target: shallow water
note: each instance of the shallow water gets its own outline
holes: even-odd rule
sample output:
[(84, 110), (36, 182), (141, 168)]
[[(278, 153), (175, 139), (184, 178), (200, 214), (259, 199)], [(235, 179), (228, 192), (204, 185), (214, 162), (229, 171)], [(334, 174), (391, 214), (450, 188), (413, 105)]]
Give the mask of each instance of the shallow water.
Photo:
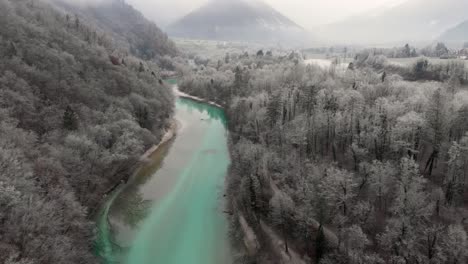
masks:
[(224, 180), (229, 163), (227, 140), (226, 119), (221, 109), (205, 104), (186, 99), (177, 99), (175, 117), (180, 123), (180, 128), (176, 137), (150, 156), (151, 162), (141, 168), (134, 179), (125, 187), (112, 196), (102, 210), (98, 225), (97, 252), (105, 259), (104, 263), (153, 264), (212, 264), (231, 263), (229, 244), (227, 236), (227, 221), (223, 211)]

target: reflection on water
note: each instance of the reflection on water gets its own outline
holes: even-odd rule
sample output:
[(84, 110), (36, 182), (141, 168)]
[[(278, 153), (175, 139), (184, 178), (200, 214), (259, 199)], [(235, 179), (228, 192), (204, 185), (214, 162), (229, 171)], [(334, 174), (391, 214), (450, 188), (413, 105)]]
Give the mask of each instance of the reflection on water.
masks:
[(222, 109), (187, 99), (178, 99), (176, 106), (176, 118), (181, 124), (181, 128), (174, 139), (164, 144), (149, 158), (150, 162), (140, 168), (130, 183), (109, 202), (108, 218), (113, 232), (100, 232), (101, 236), (108, 236), (108, 246), (107, 262), (138, 264), (162, 263), (166, 264), (191, 263), (210, 264), (229, 263), (230, 259), (226, 220), (222, 213), (221, 202), (224, 190), (224, 178), (229, 162), (227, 143), (226, 120)]
[(193, 111), (197, 111), (207, 115), (209, 118), (203, 119), (205, 118), (199, 119), (202, 121), (212, 121), (210, 120), (220, 121), (224, 126), (225, 128), (227, 125), (227, 121), (225, 117), (224, 110), (220, 108), (215, 106), (211, 106), (207, 107), (207, 104), (200, 103), (189, 99), (180, 99), (182, 104), (186, 106), (190, 113), (193, 113)]
[(339, 70), (345, 70), (348, 68), (349, 64), (349, 62), (338, 62), (328, 59), (307, 59), (309, 60), (305, 60), (305, 64), (308, 65), (315, 65), (323, 69), (327, 69), (331, 67), (332, 65), (336, 65), (336, 68)]
[[(153, 204), (151, 200), (144, 199), (143, 194), (139, 191), (139, 187), (145, 184), (151, 177), (155, 173), (163, 166), (164, 159), (172, 145), (173, 145), (174, 139), (173, 139), (159, 146), (158, 150), (151, 154), (148, 158), (146, 163), (140, 167), (134, 176), (121, 193), (114, 200), (112, 208), (109, 213), (110, 218), (113, 222), (114, 225), (128, 225), (127, 229), (136, 229), (139, 223), (146, 218)], [(131, 240), (131, 237), (128, 237), (124, 240)]]
[(119, 195), (119, 197), (113, 203), (121, 205), (113, 207), (111, 213), (111, 217), (115, 219), (120, 219), (122, 223), (126, 223), (132, 228), (137, 228), (139, 223), (147, 216), (150, 209), (152, 205), (152, 202), (148, 200), (144, 200), (141, 193), (137, 192), (126, 191)]

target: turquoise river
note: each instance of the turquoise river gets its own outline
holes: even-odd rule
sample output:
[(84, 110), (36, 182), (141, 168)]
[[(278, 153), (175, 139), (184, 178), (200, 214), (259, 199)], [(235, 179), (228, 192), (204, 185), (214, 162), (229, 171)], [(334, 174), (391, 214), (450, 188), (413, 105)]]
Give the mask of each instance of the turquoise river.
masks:
[(230, 160), (228, 155), (226, 120), (222, 109), (188, 99), (178, 98), (176, 104), (175, 118), (178, 122), (177, 135), (171, 140), (162, 145), (149, 157), (149, 161), (138, 170), (128, 184), (119, 188), (109, 196), (97, 219), (98, 235), (95, 245), (96, 252), (102, 257), (104, 263), (142, 264), (231, 264), (226, 217), (223, 212), (224, 180)]

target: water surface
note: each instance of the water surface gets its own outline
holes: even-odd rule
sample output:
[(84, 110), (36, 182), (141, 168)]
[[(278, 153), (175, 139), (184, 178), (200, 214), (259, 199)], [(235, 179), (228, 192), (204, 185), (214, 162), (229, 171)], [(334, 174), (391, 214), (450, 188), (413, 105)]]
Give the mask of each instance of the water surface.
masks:
[(97, 241), (97, 251), (108, 263), (149, 264), (214, 264), (231, 263), (227, 231), (227, 221), (223, 211), (224, 180), (229, 162), (226, 122), (222, 109), (187, 99), (177, 99), (175, 117), (180, 123), (177, 136), (165, 144), (150, 157), (151, 162), (141, 168), (135, 177), (129, 184), (112, 195), (102, 212), (98, 225), (99, 237)]

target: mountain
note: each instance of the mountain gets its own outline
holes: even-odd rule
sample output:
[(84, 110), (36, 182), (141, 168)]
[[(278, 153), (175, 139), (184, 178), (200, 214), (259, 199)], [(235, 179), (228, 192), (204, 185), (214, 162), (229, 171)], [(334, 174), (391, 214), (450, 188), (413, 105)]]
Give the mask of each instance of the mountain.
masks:
[(468, 42), (468, 20), (467, 20), (462, 23), (461, 23), (454, 27), (446, 31), (441, 35), (440, 40), (451, 43), (458, 42), (456, 43), (461, 43)]
[(186, 38), (217, 40), (257, 42), (293, 42), (299, 40), (304, 31), (301, 27), (291, 20), (283, 15), (261, 0), (211, 0), (211, 1), (172, 24), (166, 29), (171, 36)]
[(399, 5), (378, 11), (374, 10), (367, 13), (352, 17), (339, 22), (324, 26), (318, 29), (317, 34), (326, 40), (334, 42), (343, 42), (357, 44), (376, 44), (430, 41), (437, 38), (443, 32), (449, 28), (454, 26), (467, 19), (468, 0), (408, 0)]
[(77, 14), (98, 27), (104, 32), (111, 34), (114, 41), (127, 49), (131, 54), (143, 59), (153, 59), (159, 56), (169, 55), (174, 56), (177, 52), (176, 46), (160, 28), (155, 24), (146, 19), (141, 13), (126, 3), (122, 0), (112, 0), (102, 1), (98, 4), (75, 4), (68, 0), (52, 0), (57, 6), (61, 7), (65, 11), (73, 14)]
[(188, 13), (193, 10), (193, 5), (190, 4), (180, 3), (184, 1), (159, 1), (137, 0), (127, 0), (125, 1), (134, 7), (134, 8), (143, 13), (144, 16), (152, 21), (154, 21), (158, 26), (164, 30), (170, 24), (178, 19), (183, 15)]

